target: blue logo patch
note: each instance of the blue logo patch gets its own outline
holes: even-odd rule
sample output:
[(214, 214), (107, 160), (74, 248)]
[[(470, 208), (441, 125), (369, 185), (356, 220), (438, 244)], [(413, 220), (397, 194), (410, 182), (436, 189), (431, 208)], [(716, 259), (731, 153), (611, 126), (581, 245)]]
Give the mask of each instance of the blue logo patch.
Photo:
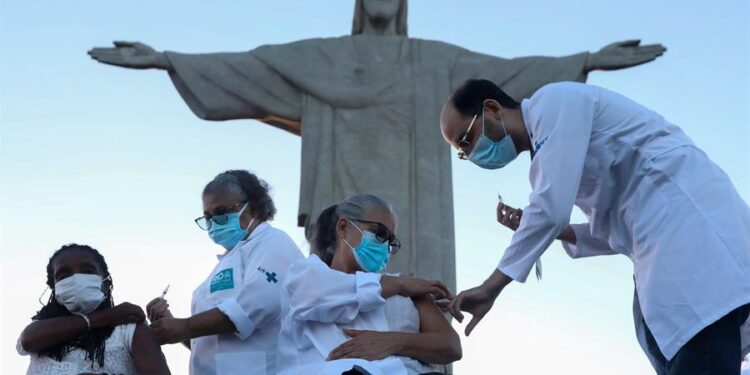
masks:
[(546, 141), (547, 139), (547, 137), (544, 138), (544, 139), (540, 141), (536, 141), (534, 145), (534, 151), (535, 153), (539, 151)]
[(214, 275), (211, 281), (210, 288), (211, 293), (222, 290), (234, 288), (233, 271), (232, 267), (221, 271)]
[(264, 269), (265, 268), (259, 267), (258, 266), (258, 271), (266, 276), (266, 281), (269, 283), (278, 283), (277, 274), (274, 272), (269, 272)]

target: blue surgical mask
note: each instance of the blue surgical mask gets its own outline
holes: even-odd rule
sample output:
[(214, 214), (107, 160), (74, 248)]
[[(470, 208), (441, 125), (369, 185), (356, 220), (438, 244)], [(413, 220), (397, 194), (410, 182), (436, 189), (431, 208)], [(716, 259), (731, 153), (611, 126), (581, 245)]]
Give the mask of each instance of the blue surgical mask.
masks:
[(509, 135), (505, 126), (503, 119), (501, 117), (501, 122), (505, 135), (498, 141), (493, 141), (485, 135), (484, 114), (484, 109), (482, 112), (482, 133), (476, 143), (472, 152), (468, 155), (468, 159), (478, 166), (485, 169), (497, 169), (503, 167), (512, 161), (517, 157), (517, 152), (512, 139)]
[(362, 234), (360, 244), (356, 247), (352, 247), (344, 238), (344, 242), (352, 249), (356, 261), (363, 271), (376, 273), (381, 271), (386, 268), (390, 255), (388, 241), (382, 242), (378, 241), (374, 233), (367, 231), (363, 231), (350, 220), (348, 221)]
[(210, 229), (208, 231), (209, 237), (216, 243), (228, 250), (232, 249), (248, 234), (247, 230), (251, 227), (256, 218), (253, 218), (246, 228), (243, 229), (240, 224), (240, 216), (247, 206), (246, 202), (240, 211), (235, 213), (227, 214), (227, 221), (223, 225), (212, 221)]

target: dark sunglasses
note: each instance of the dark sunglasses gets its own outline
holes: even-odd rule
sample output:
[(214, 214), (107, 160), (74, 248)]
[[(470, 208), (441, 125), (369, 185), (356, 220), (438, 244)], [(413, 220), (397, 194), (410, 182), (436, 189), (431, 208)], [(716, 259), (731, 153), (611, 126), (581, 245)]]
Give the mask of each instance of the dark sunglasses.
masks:
[(242, 201), (234, 204), (229, 207), (220, 206), (215, 209), (213, 215), (208, 215), (199, 217), (194, 220), (199, 227), (203, 230), (210, 230), (213, 222), (214, 222), (220, 225), (225, 225), (228, 221), (228, 217), (230, 213), (233, 213), (237, 211), (229, 212), (236, 209), (235, 208), (240, 205), (248, 202)]

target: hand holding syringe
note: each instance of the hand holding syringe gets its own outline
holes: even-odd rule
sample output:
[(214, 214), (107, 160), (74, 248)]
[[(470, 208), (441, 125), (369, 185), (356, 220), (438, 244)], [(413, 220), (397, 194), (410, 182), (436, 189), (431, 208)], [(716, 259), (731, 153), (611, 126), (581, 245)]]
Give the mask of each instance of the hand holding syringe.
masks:
[(521, 218), (523, 213), (521, 209), (517, 209), (507, 205), (503, 201), (502, 196), (498, 193), (498, 202), (496, 216), (497, 214), (497, 221), (501, 224), (514, 231), (516, 231), (520, 225)]
[[(497, 214), (497, 221), (501, 224), (515, 231), (519, 228), (523, 212), (521, 209), (516, 209), (503, 203), (502, 195), (498, 194), (498, 202), (496, 216)], [(542, 268), (541, 259), (537, 259), (535, 263), (535, 270), (537, 279), (540, 280), (542, 275)]]
[(146, 307), (147, 315), (150, 321), (154, 322), (162, 318), (172, 318), (173, 316), (169, 309), (169, 305), (164, 298), (169, 290), (170, 285), (167, 285), (159, 298), (156, 298), (149, 302)]

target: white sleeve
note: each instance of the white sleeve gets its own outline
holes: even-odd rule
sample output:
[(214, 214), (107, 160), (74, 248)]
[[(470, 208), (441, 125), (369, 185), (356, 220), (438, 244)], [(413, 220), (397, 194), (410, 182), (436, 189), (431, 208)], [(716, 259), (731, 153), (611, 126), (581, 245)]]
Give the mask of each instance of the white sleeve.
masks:
[[(244, 340), (252, 334), (256, 328), (262, 327), (279, 319), (281, 310), (280, 295), (280, 284), (286, 276), (289, 265), (303, 256), (293, 241), (281, 233), (275, 233), (255, 248), (253, 252), (262, 252), (261, 258), (253, 263), (259, 262), (262, 269), (252, 268), (246, 268), (244, 273), (241, 287), (235, 297), (228, 298), (219, 303), (216, 307), (230, 319), (235, 326), (237, 337)], [(250, 264), (244, 258), (245, 265)], [(250, 252), (248, 253), (242, 257), (249, 256)]]
[(529, 117), (533, 123), (526, 125), (538, 129), (535, 138), (544, 140), (543, 146), (537, 152), (531, 164), (530, 177), (532, 188), (529, 205), (523, 209), (523, 214), (519, 228), (515, 233), (498, 266), (499, 270), (516, 281), (524, 282), (535, 263), (568, 223), (579, 186), (588, 149), (596, 106), (596, 96), (594, 91), (577, 84), (565, 83), (544, 86), (531, 100)]
[(360, 312), (372, 311), (386, 303), (381, 295), (380, 274), (374, 273), (358, 272), (353, 275), (334, 270), (327, 266), (316, 255), (312, 255), (306, 259), (296, 263), (290, 267), (285, 287), (289, 297), (289, 306), (292, 319), (306, 321), (346, 323), (352, 322)]
[(592, 236), (589, 229), (589, 224), (573, 224), (570, 225), (575, 233), (576, 239), (576, 243), (575, 244), (564, 241), (561, 241), (564, 249), (571, 258), (579, 258), (606, 255), (612, 255), (619, 254), (610, 248), (608, 241)]

